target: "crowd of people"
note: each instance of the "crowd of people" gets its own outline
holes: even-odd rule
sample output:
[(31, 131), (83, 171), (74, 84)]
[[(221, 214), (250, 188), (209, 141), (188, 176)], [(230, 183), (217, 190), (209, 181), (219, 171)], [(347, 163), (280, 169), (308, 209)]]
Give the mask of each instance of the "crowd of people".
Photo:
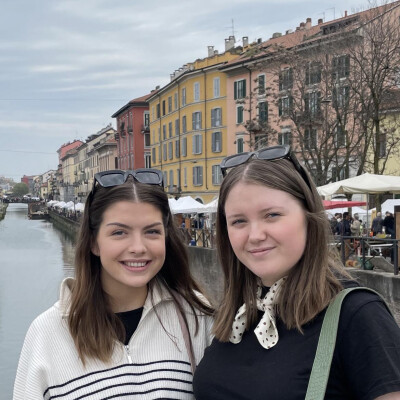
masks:
[[(139, 399), (258, 400), (294, 400), (308, 398), (310, 378), (320, 334), (328, 305), (347, 288), (357, 288), (343, 299), (332, 361), (325, 366), (327, 378), (313, 398), (391, 400), (400, 399), (400, 329), (381, 297), (376, 293), (359, 287), (343, 266), (335, 248), (328, 246), (332, 236), (321, 199), (313, 182), (287, 146), (274, 146), (252, 152), (226, 157), (220, 165), (224, 177), (220, 190), (216, 224), (218, 253), (225, 284), (222, 301), (216, 305), (211, 304), (190, 272), (187, 250), (181, 239), (164, 191), (161, 171), (153, 169), (122, 172), (106, 171), (96, 174), (93, 188), (86, 201), (76, 250), (75, 277), (62, 281), (59, 302), (34, 320), (27, 333), (20, 357), (14, 388), (14, 400), (62, 398), (67, 399), (88, 398), (92, 399), (119, 398)], [(351, 218), (343, 214), (340, 232), (351, 232)]]

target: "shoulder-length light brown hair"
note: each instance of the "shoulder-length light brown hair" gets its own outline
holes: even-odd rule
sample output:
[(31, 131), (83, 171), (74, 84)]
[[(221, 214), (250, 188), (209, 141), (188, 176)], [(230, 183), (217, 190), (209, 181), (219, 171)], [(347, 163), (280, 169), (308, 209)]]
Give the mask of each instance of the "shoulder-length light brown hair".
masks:
[[(72, 292), (70, 311), (68, 319), (69, 329), (81, 358), (84, 364), (86, 358), (95, 358), (105, 361), (110, 360), (114, 346), (117, 340), (124, 342), (125, 338), (125, 332), (124, 327), (119, 318), (112, 312), (109, 300), (102, 288), (100, 276), (101, 272), (101, 263), (100, 258), (91, 252), (92, 245), (96, 239), (104, 213), (111, 205), (121, 201), (128, 201), (152, 204), (156, 208), (161, 211), (165, 232), (166, 257), (162, 268), (149, 284), (150, 296), (152, 289), (158, 282), (162, 282), (172, 296), (177, 306), (182, 312), (186, 324), (186, 318), (180, 303), (176, 299), (176, 293), (182, 296), (189, 304), (195, 316), (195, 309), (210, 315), (214, 312), (211, 308), (200, 301), (195, 291), (201, 292), (200, 288), (191, 276), (186, 248), (176, 227), (170, 210), (167, 196), (162, 188), (156, 185), (142, 184), (129, 179), (125, 184), (108, 188), (97, 185), (94, 194), (90, 194), (87, 199), (77, 242), (75, 257), (75, 281)], [(198, 320), (196, 315), (196, 332)]]
[(309, 187), (290, 161), (286, 160), (278, 160), (270, 161), (251, 159), (246, 163), (238, 166), (229, 171), (222, 184), (220, 190), (216, 224), (217, 232), (217, 245), (219, 257), (225, 278), (225, 286), (224, 297), (216, 315), (214, 330), (215, 336), (221, 341), (228, 341), (236, 311), (245, 302), (248, 311), (247, 330), (257, 319), (256, 296), (257, 286), (259, 279), (237, 259), (229, 240), (225, 212), (225, 203), (231, 190), (239, 181), (251, 184), (255, 184), (287, 192), (301, 203), (305, 213), (307, 228), (307, 238), (304, 252), (297, 264), (290, 272), (280, 293), (277, 306), (277, 312), (280, 318), (289, 329), (296, 328), (300, 331), (302, 326), (316, 316), (343, 287), (336, 276), (340, 274), (348, 276), (341, 265), (337, 252), (329, 251), (330, 226), (319, 195), (314, 184)]

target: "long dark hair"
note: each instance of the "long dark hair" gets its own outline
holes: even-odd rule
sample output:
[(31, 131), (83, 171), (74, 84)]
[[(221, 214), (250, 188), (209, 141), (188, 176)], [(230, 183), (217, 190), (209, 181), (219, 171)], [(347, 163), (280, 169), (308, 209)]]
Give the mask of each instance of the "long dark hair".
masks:
[(280, 292), (277, 307), (278, 314), (288, 328), (296, 328), (301, 331), (301, 326), (312, 319), (319, 312), (326, 307), (330, 300), (343, 288), (337, 277), (337, 273), (348, 277), (342, 266), (337, 253), (329, 250), (330, 227), (319, 195), (315, 186), (310, 179), (310, 188), (289, 160), (278, 160), (270, 161), (251, 159), (250, 161), (234, 168), (225, 177), (220, 189), (216, 226), (217, 230), (217, 245), (219, 257), (225, 277), (225, 294), (220, 307), (217, 311), (214, 332), (217, 338), (222, 341), (228, 341), (235, 314), (239, 307), (245, 302), (248, 311), (247, 328), (254, 323), (257, 317), (256, 300), (256, 294), (258, 279), (249, 269), (238, 260), (229, 241), (225, 211), (225, 202), (232, 188), (240, 181), (263, 186), (287, 192), (301, 203), (305, 213), (307, 228), (307, 239), (304, 253), (296, 266), (292, 268)]
[(86, 202), (76, 247), (75, 260), (75, 281), (72, 291), (69, 319), (69, 328), (82, 361), (85, 362), (85, 358), (97, 358), (103, 361), (108, 361), (111, 357), (114, 346), (116, 340), (125, 341), (125, 330), (120, 320), (112, 311), (107, 297), (102, 289), (100, 277), (101, 269), (100, 258), (91, 252), (91, 248), (95, 241), (101, 224), (104, 213), (110, 206), (117, 202), (124, 201), (147, 203), (152, 205), (161, 211), (166, 235), (165, 243), (166, 249), (166, 255), (164, 265), (156, 276), (149, 284), (150, 296), (154, 285), (163, 284), (170, 293), (177, 306), (181, 311), (187, 324), (186, 318), (181, 305), (176, 299), (177, 294), (183, 297), (188, 303), (196, 317), (196, 334), (198, 323), (196, 309), (208, 315), (213, 314), (213, 309), (208, 305), (203, 303), (195, 292), (203, 293), (190, 273), (187, 251), (175, 224), (170, 210), (167, 196), (160, 186), (139, 183), (130, 179), (124, 184), (108, 188), (104, 188), (98, 185), (93, 194), (89, 195)]

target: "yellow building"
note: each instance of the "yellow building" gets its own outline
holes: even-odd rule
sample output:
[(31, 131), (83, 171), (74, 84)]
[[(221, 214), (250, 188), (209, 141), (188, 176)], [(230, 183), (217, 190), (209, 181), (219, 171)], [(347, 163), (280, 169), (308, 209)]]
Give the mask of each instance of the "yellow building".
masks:
[(148, 99), (150, 114), (150, 136), (152, 156), (152, 167), (162, 170), (164, 175), (164, 182), (169, 195), (176, 197), (189, 195), (205, 204), (217, 196), (221, 181), (220, 162), (227, 154), (226, 133), (226, 75), (219, 71), (219, 67), (232, 60), (240, 54), (243, 48), (234, 46), (235, 41), (233, 36), (225, 40), (225, 52), (219, 55), (212, 45), (208, 49), (208, 57), (186, 65), (171, 74), (171, 81), (165, 86), (157, 91)]

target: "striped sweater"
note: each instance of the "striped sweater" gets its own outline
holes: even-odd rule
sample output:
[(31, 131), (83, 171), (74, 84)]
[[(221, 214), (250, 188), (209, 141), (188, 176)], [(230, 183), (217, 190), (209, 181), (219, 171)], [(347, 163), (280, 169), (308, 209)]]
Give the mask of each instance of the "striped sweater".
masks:
[[(116, 344), (112, 359), (108, 364), (95, 359), (89, 359), (83, 367), (67, 325), (68, 305), (72, 278), (68, 278), (62, 283), (60, 299), (55, 305), (35, 319), (27, 333), (20, 357), (14, 388), (14, 400), (56, 399), (60, 400), (83, 399), (193, 399), (191, 366), (182, 335), (175, 307), (168, 293), (164, 290), (154, 290), (153, 305), (148, 295), (144, 306), (143, 313), (137, 329), (126, 347), (121, 343)], [(205, 349), (210, 344), (212, 320), (209, 316), (199, 315), (199, 333), (194, 337), (195, 323), (193, 315), (187, 307), (187, 316), (197, 365), (202, 357)], [(155, 311), (161, 317), (165, 330), (161, 325)]]

